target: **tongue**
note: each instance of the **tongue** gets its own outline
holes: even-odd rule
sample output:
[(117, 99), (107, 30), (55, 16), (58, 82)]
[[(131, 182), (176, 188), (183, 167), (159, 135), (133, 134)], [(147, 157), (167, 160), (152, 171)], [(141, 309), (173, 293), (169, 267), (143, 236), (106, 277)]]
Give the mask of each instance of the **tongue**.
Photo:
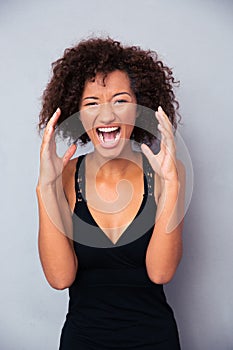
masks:
[(102, 133), (103, 135), (104, 141), (107, 142), (114, 141), (115, 139), (116, 132), (106, 132)]

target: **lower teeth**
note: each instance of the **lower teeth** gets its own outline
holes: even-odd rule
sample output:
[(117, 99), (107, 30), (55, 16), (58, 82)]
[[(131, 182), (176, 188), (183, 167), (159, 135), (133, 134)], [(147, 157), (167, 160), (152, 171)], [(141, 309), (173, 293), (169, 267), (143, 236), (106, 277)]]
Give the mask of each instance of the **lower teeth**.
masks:
[(109, 141), (105, 141), (103, 134), (101, 132), (99, 135), (100, 138), (103, 143), (114, 143), (117, 139), (118, 141), (119, 135), (119, 131), (114, 138), (114, 139)]

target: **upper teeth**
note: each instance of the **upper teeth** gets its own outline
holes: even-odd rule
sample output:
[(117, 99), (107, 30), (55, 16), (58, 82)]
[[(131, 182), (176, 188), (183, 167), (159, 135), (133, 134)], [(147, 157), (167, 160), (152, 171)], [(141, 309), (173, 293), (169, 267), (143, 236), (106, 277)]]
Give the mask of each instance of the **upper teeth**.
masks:
[(103, 132), (112, 132), (118, 130), (118, 127), (105, 127), (103, 128), (98, 128), (98, 131)]

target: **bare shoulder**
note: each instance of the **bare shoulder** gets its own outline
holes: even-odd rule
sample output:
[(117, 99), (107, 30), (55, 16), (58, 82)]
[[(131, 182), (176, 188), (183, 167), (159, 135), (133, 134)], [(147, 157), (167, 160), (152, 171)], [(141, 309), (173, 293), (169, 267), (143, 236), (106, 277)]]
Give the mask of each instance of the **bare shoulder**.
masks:
[(63, 188), (68, 202), (72, 211), (73, 211), (75, 204), (76, 200), (75, 187), (75, 176), (76, 166), (78, 159), (78, 157), (77, 157), (70, 160), (67, 165), (63, 170), (62, 176)]

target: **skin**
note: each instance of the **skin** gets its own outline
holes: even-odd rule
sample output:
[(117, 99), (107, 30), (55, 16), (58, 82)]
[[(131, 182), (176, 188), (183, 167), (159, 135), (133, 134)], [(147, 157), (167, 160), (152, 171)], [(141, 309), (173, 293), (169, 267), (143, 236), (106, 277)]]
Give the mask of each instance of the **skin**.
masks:
[[(123, 233), (135, 216), (141, 204), (144, 190), (143, 182), (142, 158), (140, 153), (132, 151), (129, 140), (137, 116), (133, 107), (136, 102), (127, 74), (121, 71), (115, 71), (107, 75), (104, 86), (102, 80), (102, 75), (98, 74), (94, 82), (86, 82), (80, 103), (81, 119), (83, 125), (95, 147), (94, 152), (86, 156), (86, 197), (89, 209), (94, 219), (105, 234), (115, 243)], [(54, 130), (61, 111), (58, 109), (50, 120), (45, 130), (40, 153), (41, 163), (37, 191), (40, 214), (39, 248), (42, 265), (47, 279), (54, 288), (61, 289), (67, 288), (74, 281), (78, 268), (78, 261), (73, 249), (72, 238), (72, 227), (69, 212), (73, 212), (76, 199), (74, 187), (74, 176), (77, 158), (70, 160), (76, 150), (76, 146), (72, 145), (61, 159), (56, 154), (56, 147), (54, 137)], [(155, 200), (157, 204), (157, 213), (155, 219), (155, 227), (148, 246), (145, 262), (149, 278), (156, 283), (167, 283), (173, 277), (182, 255), (182, 228), (183, 202), (184, 194), (183, 187), (185, 175), (183, 166), (176, 158), (174, 138), (171, 123), (160, 106), (155, 115), (158, 121), (158, 127), (162, 135), (160, 152), (155, 156), (146, 145), (142, 145), (142, 151), (148, 159), (155, 173)], [(108, 149), (101, 143), (96, 132), (96, 127), (121, 126), (121, 137), (119, 142)], [(47, 214), (43, 202), (48, 194), (54, 197), (55, 208), (51, 208), (50, 212), (58, 212), (53, 219)], [(46, 234), (46, 228), (49, 220), (53, 236)], [(63, 209), (57, 207), (58, 197)]]
[[(101, 75), (97, 75), (95, 82), (87, 82), (85, 86), (80, 106), (82, 123), (95, 147), (94, 152), (86, 156), (86, 166), (88, 170), (86, 173), (86, 194), (88, 206), (91, 213), (95, 220), (108, 237), (115, 243), (135, 216), (141, 204), (143, 197), (143, 175), (141, 167), (141, 156), (137, 153), (132, 151), (129, 139), (135, 123), (136, 115), (136, 109), (135, 107), (136, 99), (131, 89), (128, 77), (124, 72), (116, 71), (109, 74), (105, 80), (105, 86), (102, 82), (103, 80)], [(106, 149), (100, 142), (96, 130), (97, 127), (113, 127), (115, 126), (121, 126), (121, 134), (119, 142), (113, 147)], [(91, 113), (85, 113), (86, 109), (91, 106)]]

